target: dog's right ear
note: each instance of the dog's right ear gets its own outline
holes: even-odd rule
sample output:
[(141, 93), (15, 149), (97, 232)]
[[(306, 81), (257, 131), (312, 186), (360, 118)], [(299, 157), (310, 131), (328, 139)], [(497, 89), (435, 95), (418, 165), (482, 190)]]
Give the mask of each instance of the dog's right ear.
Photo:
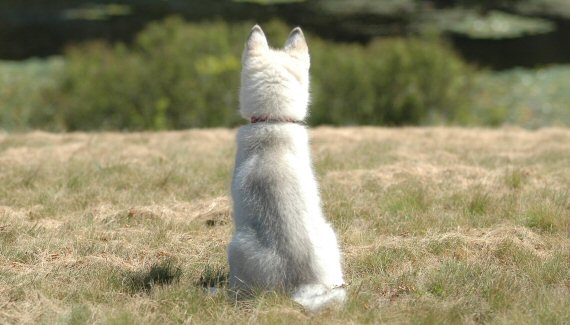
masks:
[(255, 25), (252, 29), (247, 39), (245, 46), (245, 53), (252, 53), (265, 50), (269, 48), (267, 40), (262, 30), (259, 25)]
[(303, 33), (300, 27), (296, 27), (291, 31), (287, 40), (285, 44), (284, 48), (289, 54), (302, 60), (307, 63), (307, 66), (310, 66), (310, 58), (307, 44)]

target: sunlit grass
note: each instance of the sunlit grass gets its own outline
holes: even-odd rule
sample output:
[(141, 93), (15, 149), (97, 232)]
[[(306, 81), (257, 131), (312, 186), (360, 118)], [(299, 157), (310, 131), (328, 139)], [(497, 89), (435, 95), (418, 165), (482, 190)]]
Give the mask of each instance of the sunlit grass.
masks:
[(0, 136), (0, 216), (0, 323), (122, 324), (209, 323), (214, 324), (257, 323), (291, 324), (402, 323), (456, 324), (461, 323), (564, 323), (569, 321), (570, 281), (570, 175), (562, 167), (570, 165), (570, 131), (561, 128), (537, 131), (428, 128), (383, 129), (371, 128), (320, 128), (312, 132), (312, 146), (325, 212), (337, 231), (342, 246), (349, 299), (344, 307), (312, 316), (281, 293), (259, 292), (251, 298), (236, 300), (235, 294), (227, 290), (226, 248), (232, 231), (229, 190), (234, 154), (234, 131), (224, 129), (132, 134), (102, 133), (57, 135), (38, 132)]

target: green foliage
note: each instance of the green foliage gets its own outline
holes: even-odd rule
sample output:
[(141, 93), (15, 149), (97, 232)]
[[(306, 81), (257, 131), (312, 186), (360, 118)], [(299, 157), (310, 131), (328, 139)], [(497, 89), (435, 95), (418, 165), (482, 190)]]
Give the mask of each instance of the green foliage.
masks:
[[(242, 122), (237, 111), (241, 52), (244, 40), (252, 23), (230, 24), (220, 22), (189, 24), (178, 18), (170, 18), (162, 22), (153, 23), (140, 33), (133, 45), (96, 43), (86, 44), (70, 48), (63, 59), (31, 60), (19, 63), (5, 62), (0, 63), (0, 126), (7, 131), (34, 128), (53, 130), (109, 130), (178, 129), (194, 127), (235, 126)], [(569, 69), (564, 65), (533, 70), (523, 69), (492, 73), (476, 71), (467, 66), (451, 51), (437, 39), (418, 38), (377, 40), (367, 45), (331, 43), (308, 34), (312, 60), (312, 98), (310, 124), (354, 125), (358, 124), (381, 125), (452, 124), (485, 125), (500, 125), (506, 122), (529, 127), (570, 124), (567, 112)], [(280, 47), (290, 29), (282, 23), (273, 21), (262, 25), (273, 47)]]
[(421, 39), (388, 39), (375, 42), (366, 47), (354, 45), (334, 46), (321, 42), (312, 42), (314, 68), (313, 72), (314, 80), (313, 87), (315, 95), (312, 120), (313, 124), (362, 124), (385, 125), (411, 125), (441, 122), (465, 122), (467, 118), (466, 103), (464, 99), (468, 92), (470, 72), (463, 62), (442, 44)]
[(67, 54), (68, 65), (59, 89), (51, 94), (54, 111), (53, 119), (61, 122), (64, 128), (69, 130), (112, 129), (159, 129), (234, 125), (237, 121), (236, 107), (240, 65), (238, 55), (241, 46), (233, 40), (242, 38), (248, 32), (244, 25), (234, 28), (222, 23), (214, 23), (201, 26), (185, 24), (180, 18), (170, 18), (161, 23), (151, 24), (138, 36), (132, 49), (120, 44), (113, 47), (103, 44), (91, 44), (70, 49)]
[[(240, 65), (240, 56), (245, 38), (252, 24), (246, 23), (231, 25), (222, 22), (189, 24), (178, 18), (170, 18), (162, 22), (152, 24), (139, 34), (132, 47), (94, 43), (71, 48), (66, 53), (67, 65), (57, 88), (45, 94), (51, 109), (42, 110), (37, 127), (70, 130), (123, 129), (131, 130), (152, 129), (177, 129), (193, 127), (234, 126), (241, 122), (237, 112)], [(398, 40), (394, 39), (377, 41), (367, 46), (353, 44), (339, 45), (308, 36), (312, 58), (313, 94), (311, 124), (353, 124), (400, 125), (462, 121), (466, 112), (463, 100), (468, 89), (469, 69), (450, 51), (440, 43), (419, 39)], [(290, 28), (278, 22), (263, 24), (268, 37), (278, 48), (285, 39)]]

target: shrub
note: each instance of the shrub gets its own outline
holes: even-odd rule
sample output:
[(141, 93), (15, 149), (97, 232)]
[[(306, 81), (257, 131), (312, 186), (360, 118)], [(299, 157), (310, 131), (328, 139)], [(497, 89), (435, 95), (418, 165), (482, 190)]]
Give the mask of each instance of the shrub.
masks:
[[(189, 24), (178, 18), (169, 18), (162, 22), (153, 23), (140, 33), (132, 46), (97, 43), (73, 47), (66, 52), (67, 65), (57, 88), (46, 95), (53, 110), (44, 110), (47, 128), (54, 125), (67, 130), (120, 129), (177, 129), (193, 127), (234, 126), (241, 122), (237, 112), (240, 63), (240, 57), (244, 40), (252, 24), (246, 23), (228, 25), (223, 22)], [(399, 125), (435, 122), (453, 122), (461, 120), (465, 111), (462, 102), (467, 90), (469, 72), (465, 65), (441, 43), (417, 39), (394, 39), (377, 41), (367, 46), (352, 44), (333, 44), (308, 35), (312, 57), (313, 95), (311, 124), (376, 124)], [(289, 29), (281, 22), (271, 22), (263, 25), (270, 42), (284, 42)]]
[(375, 42), (366, 47), (347, 45), (334, 48), (326, 44), (321, 44), (313, 54), (319, 66), (313, 70), (315, 99), (312, 123), (341, 124), (412, 125), (419, 124), (449, 122), (464, 122), (468, 120), (465, 98), (469, 90), (470, 72), (464, 63), (441, 43), (417, 39), (388, 39)]
[(242, 28), (232, 28), (222, 23), (200, 25), (188, 25), (178, 18), (170, 18), (161, 23), (152, 23), (139, 35), (131, 48), (120, 44), (113, 47), (98, 43), (71, 48), (66, 54), (68, 62), (66, 73), (62, 78), (57, 92), (50, 94), (53, 104), (57, 109), (54, 118), (61, 121), (66, 129), (156, 129), (198, 127), (235, 124), (238, 120), (235, 111), (240, 68), (237, 43), (231, 41), (239, 34), (241, 38), (247, 31)]

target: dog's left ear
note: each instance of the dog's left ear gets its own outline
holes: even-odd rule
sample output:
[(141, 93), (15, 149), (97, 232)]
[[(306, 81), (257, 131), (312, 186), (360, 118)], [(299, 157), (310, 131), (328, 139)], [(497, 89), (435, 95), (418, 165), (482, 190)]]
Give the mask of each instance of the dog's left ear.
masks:
[(293, 56), (294, 56), (306, 61), (308, 65), (310, 62), (308, 47), (303, 33), (300, 27), (295, 27), (290, 33), (286, 42), (285, 41), (284, 49)]
[(263, 51), (269, 49), (266, 37), (259, 25), (255, 25), (252, 29), (246, 41), (245, 48), (245, 52), (250, 52)]

